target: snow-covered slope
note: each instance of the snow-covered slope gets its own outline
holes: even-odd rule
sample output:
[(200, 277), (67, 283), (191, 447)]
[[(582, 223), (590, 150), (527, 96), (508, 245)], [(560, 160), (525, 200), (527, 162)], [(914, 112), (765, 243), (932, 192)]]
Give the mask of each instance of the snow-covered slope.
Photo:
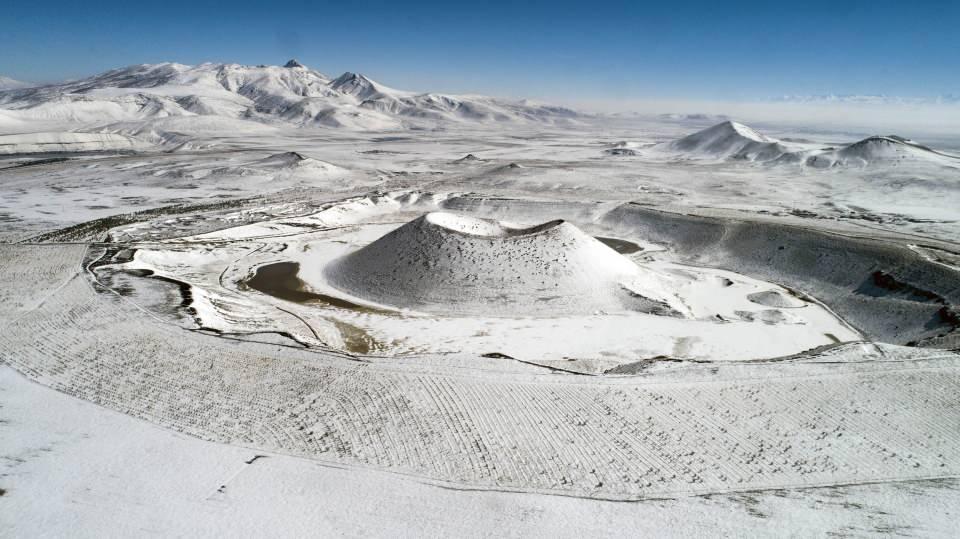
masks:
[(289, 123), (299, 126), (322, 126), (361, 129), (391, 129), (440, 122), (560, 122), (576, 118), (578, 114), (568, 109), (526, 102), (514, 102), (481, 96), (451, 96), (431, 93), (419, 94), (392, 89), (362, 75), (347, 72), (334, 80), (291, 59), (285, 66), (246, 66), (234, 64), (204, 64), (193, 66), (171, 63), (137, 65), (113, 70), (81, 80), (39, 87), (0, 89), (0, 110), (13, 121), (56, 121), (100, 125), (124, 121), (145, 121), (174, 116), (219, 116), (234, 119)]
[(873, 165), (892, 165), (904, 162), (927, 162), (949, 166), (960, 167), (960, 159), (944, 154), (905, 138), (894, 135), (872, 136), (841, 148), (826, 148), (822, 150), (801, 154), (790, 160), (802, 162), (808, 166), (819, 168), (846, 166), (862, 167)]
[(726, 121), (721, 123), (674, 141), (659, 145), (657, 149), (691, 158), (732, 159), (755, 161), (766, 161), (778, 158), (790, 150), (780, 141), (761, 134), (746, 125), (733, 121)]
[(363, 75), (350, 72), (346, 72), (336, 79), (330, 82), (330, 87), (343, 94), (352, 96), (362, 101), (386, 97), (396, 97), (400, 95), (410, 95), (409, 93), (396, 90), (387, 87), (373, 81)]
[(138, 139), (116, 134), (86, 133), (55, 132), (51, 133), (37, 133), (6, 135), (0, 135), (0, 155), (36, 153), (83, 152), (104, 151), (133, 151), (147, 149), (150, 145)]

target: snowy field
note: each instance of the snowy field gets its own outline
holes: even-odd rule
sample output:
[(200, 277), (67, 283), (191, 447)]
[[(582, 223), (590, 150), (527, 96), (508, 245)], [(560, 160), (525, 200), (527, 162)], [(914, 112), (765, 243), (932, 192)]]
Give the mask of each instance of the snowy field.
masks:
[(62, 85), (0, 89), (0, 536), (250, 535), (559, 536), (607, 535), (868, 535), (951, 536), (960, 505), (960, 139), (851, 132), (693, 115), (599, 116), (537, 103), (400, 91), (351, 73), (332, 78), (292, 61), (285, 66), (185, 65), (132, 66)]

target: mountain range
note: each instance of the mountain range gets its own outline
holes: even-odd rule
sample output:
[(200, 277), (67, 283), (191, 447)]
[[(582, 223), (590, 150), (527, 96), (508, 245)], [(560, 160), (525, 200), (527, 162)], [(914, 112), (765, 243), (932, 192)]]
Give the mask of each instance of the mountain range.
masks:
[(194, 66), (172, 63), (134, 65), (109, 71), (84, 79), (34, 87), (11, 79), (0, 79), (0, 126), (36, 122), (65, 122), (100, 126), (121, 122), (138, 122), (175, 117), (206, 116), (303, 127), (327, 127), (372, 130), (414, 128), (430, 128), (449, 123), (514, 123), (559, 124), (573, 122), (581, 115), (571, 109), (526, 101), (517, 101), (481, 96), (457, 96), (444, 94), (408, 92), (387, 87), (360, 74), (348, 72), (333, 79), (292, 59), (282, 66), (223, 64), (206, 63)]

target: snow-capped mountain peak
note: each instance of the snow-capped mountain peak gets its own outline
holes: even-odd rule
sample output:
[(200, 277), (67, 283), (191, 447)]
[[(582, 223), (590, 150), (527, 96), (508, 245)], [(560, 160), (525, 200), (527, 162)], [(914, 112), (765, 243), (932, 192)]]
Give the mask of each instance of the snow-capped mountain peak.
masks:
[(346, 72), (329, 83), (331, 88), (341, 93), (352, 96), (361, 101), (383, 97), (392, 97), (400, 95), (407, 95), (407, 92), (403, 92), (389, 88), (370, 79), (363, 75), (351, 72)]

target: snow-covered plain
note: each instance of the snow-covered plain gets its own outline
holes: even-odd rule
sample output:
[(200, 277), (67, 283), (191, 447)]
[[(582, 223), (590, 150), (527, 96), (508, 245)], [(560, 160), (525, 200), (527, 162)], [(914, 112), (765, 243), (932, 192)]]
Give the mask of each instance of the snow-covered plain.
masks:
[(333, 78), (292, 61), (283, 66), (161, 64), (128, 67), (62, 85), (0, 89), (0, 443), (0, 526), (4, 535), (538, 535), (952, 535), (959, 503), (960, 411), (955, 397), (960, 373), (960, 139), (933, 146), (896, 136), (748, 125), (708, 115), (593, 116), (543, 104), (396, 90), (352, 72)]
[(831, 532), (852, 535), (897, 533), (903, 535), (950, 536), (960, 498), (960, 484), (954, 479), (681, 498), (634, 504), (558, 496), (458, 489), (383, 472), (322, 464), (277, 454), (204, 442), (142, 422), (33, 384), (7, 367), (0, 367), (0, 395), (4, 396), (0, 414), (5, 454), (0, 469), (7, 489), (0, 521), (6, 535), (93, 537), (143, 535), (198, 536), (358, 535), (371, 536), (539, 536), (562, 537), (642, 535), (671, 536), (710, 535), (823, 535)]

